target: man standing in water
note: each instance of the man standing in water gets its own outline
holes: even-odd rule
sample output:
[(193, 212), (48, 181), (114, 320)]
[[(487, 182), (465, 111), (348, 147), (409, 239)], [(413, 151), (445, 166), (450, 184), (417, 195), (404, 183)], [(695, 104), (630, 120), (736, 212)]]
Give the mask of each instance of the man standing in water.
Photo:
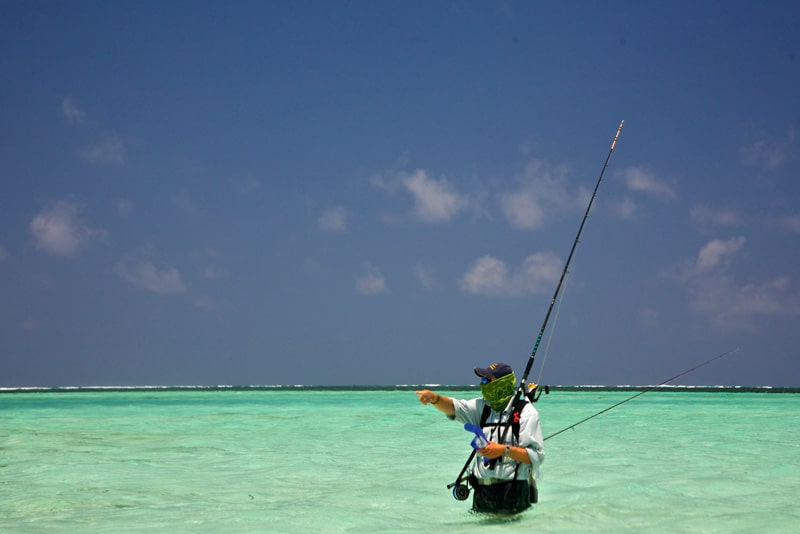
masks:
[[(500, 424), (500, 415), (506, 408), (514, 394), (516, 386), (516, 378), (511, 367), (503, 363), (495, 363), (486, 368), (475, 368), (474, 372), (480, 377), (482, 398), (467, 400), (453, 399), (429, 390), (415, 391), (421, 403), (432, 405), (452, 419), (482, 427), (489, 444), (479, 450), (469, 480), (474, 490), (473, 509), (482, 512), (494, 512), (515, 513), (525, 510), (536, 500), (534, 476), (544, 459), (543, 439), (537, 410), (527, 401), (521, 402), (517, 409)], [(501, 442), (507, 422), (512, 426), (505, 433), (505, 440)]]

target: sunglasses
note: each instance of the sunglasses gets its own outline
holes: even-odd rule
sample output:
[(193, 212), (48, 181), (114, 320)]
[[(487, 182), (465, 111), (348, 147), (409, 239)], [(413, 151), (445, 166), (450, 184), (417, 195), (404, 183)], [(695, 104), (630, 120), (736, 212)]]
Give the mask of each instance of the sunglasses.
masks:
[(491, 380), (490, 378), (483, 377), (480, 382), (481, 385), (485, 385), (492, 381)]

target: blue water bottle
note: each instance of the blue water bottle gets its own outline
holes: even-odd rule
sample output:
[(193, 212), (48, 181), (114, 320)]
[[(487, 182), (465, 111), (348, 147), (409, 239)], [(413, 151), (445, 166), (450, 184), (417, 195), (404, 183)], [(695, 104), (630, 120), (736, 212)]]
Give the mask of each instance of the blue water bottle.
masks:
[(482, 449), (487, 446), (489, 442), (484, 433), (481, 427), (478, 426), (471, 423), (465, 423), (463, 428), (467, 431), (472, 432), (476, 435), (471, 441), (471, 445), (476, 451)]

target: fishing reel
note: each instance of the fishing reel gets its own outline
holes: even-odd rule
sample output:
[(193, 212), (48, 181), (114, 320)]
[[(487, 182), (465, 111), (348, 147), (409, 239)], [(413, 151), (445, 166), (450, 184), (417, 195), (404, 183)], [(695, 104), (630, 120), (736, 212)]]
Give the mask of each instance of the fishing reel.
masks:
[(459, 501), (464, 501), (468, 499), (470, 494), (470, 489), (468, 485), (464, 484), (456, 484), (453, 488), (452, 492), (455, 499)]
[[(542, 390), (540, 389), (538, 384), (534, 383), (530, 383), (527, 387), (526, 396), (531, 402), (537, 402), (542, 394)], [(544, 393), (549, 395), (550, 391), (549, 385), (544, 386)]]
[(452, 488), (453, 497), (457, 500), (463, 501), (468, 499), (470, 494), (470, 488), (467, 484), (463, 483), (467, 479), (459, 477), (456, 481), (452, 483), (447, 485), (448, 490)]

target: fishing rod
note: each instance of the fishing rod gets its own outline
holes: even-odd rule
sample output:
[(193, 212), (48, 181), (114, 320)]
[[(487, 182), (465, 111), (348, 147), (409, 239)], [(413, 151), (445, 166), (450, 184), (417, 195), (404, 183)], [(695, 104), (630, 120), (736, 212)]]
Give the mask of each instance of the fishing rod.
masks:
[(544, 438), (545, 441), (590, 420), (640, 396), (646, 393), (669, 383), (704, 366), (709, 364), (716, 360), (738, 351), (738, 348), (734, 348), (713, 357), (660, 383), (654, 386), (649, 387), (642, 391), (579, 421)]
[[(518, 387), (510, 403), (500, 415), (498, 425), (503, 421), (504, 416), (510, 417), (519, 404), (525, 390), (528, 376), (532, 368), (538, 348), (540, 344), (561, 288), (567, 274), (569, 266), (580, 239), (583, 230), (610, 159), (623, 127), (624, 119), (619, 125), (613, 140), (583, 217), (549, 306)], [(458, 500), (465, 500), (469, 494), (469, 490), (463, 483), (465, 473), (476, 454), (474, 449), (455, 481), (447, 486), (448, 489), (453, 488), (454, 497)], [(501, 442), (504, 442), (510, 425), (506, 424), (503, 431)], [(531, 400), (536, 401), (538, 397), (534, 391)], [(492, 464), (497, 460), (492, 460)]]
[(527, 364), (518, 388), (515, 402), (519, 398), (534, 362), (536, 354), (563, 283), (568, 272), (569, 266), (580, 239), (584, 227), (610, 159), (624, 124), (624, 119), (620, 123), (611, 145), (603, 167), (597, 181), (574, 241), (571, 248), (564, 267), (549, 306)]

